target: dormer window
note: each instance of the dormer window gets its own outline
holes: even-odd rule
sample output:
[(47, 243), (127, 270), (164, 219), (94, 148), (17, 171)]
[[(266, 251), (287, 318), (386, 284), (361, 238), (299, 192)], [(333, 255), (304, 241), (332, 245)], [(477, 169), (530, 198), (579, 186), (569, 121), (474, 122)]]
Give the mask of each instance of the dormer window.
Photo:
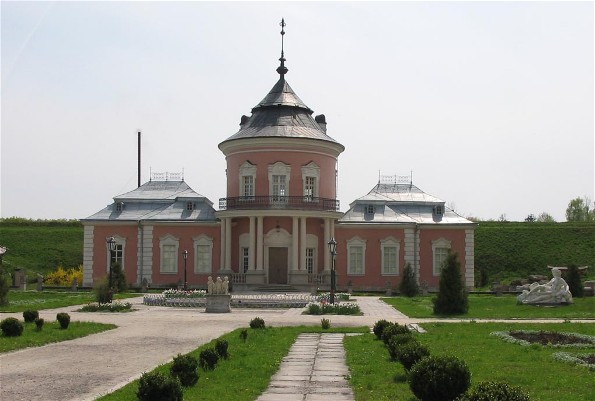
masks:
[(375, 206), (373, 205), (365, 205), (365, 214), (367, 214), (371, 215), (375, 214)]
[(124, 202), (116, 202), (115, 205), (116, 212), (122, 212), (124, 209)]
[(437, 216), (442, 216), (444, 213), (444, 207), (441, 205), (435, 205), (433, 209), (434, 214)]
[(195, 204), (193, 202), (189, 201), (187, 202), (186, 203), (186, 209), (187, 211), (191, 211), (195, 209)]

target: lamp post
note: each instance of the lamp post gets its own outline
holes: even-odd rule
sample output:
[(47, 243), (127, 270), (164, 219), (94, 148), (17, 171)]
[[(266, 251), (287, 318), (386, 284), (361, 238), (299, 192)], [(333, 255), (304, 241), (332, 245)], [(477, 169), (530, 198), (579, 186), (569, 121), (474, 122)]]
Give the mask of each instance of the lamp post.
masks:
[(186, 292), (187, 288), (187, 268), (186, 270), (187, 265), (188, 251), (186, 250), (183, 251), (184, 267), (184, 289)]
[(332, 259), (331, 279), (330, 298), (330, 304), (334, 304), (335, 293), (336, 279), (335, 275), (336, 273), (335, 266), (336, 256), (337, 254), (336, 249), (337, 243), (335, 239), (331, 237), (331, 239), (328, 243), (329, 252), (331, 253)]
[(108, 247), (110, 253), (109, 260), (109, 295), (109, 302), (111, 302), (113, 290), (112, 292), (112, 272), (113, 252), (115, 251), (116, 247), (116, 242), (113, 236), (109, 237), (107, 241)]

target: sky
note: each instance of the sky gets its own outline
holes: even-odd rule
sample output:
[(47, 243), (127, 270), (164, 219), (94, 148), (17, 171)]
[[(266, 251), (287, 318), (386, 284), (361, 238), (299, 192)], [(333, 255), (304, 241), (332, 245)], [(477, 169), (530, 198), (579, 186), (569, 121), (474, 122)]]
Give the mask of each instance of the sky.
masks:
[(147, 182), (151, 172), (183, 172), (186, 183), (218, 206), (218, 199), (226, 196), (225, 159), (217, 145), (238, 131), (241, 116), (249, 113), (276, 83), (281, 43), (279, 20), (285, 17), (285, 52), (288, 84), (316, 114), (326, 114), (328, 134), (347, 148), (339, 157), (338, 197), (345, 212), (351, 202), (371, 191), (381, 175), (413, 175), (413, 183), (424, 191), (443, 200), (460, 215), (488, 219), (524, 220), (529, 214), (548, 213), (563, 222), (568, 201), (579, 196), (594, 199), (594, 2), (578, 2), (19, 2), (1, 1), (1, 86), (0, 217), (81, 219), (90, 216), (112, 202), (112, 198), (137, 186), (137, 131), (142, 130), (142, 182)]

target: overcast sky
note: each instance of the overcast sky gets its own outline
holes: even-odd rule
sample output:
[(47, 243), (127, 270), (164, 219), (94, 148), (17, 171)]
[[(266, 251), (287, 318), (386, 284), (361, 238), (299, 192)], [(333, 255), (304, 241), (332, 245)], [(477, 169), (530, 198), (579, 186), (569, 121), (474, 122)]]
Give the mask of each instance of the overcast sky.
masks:
[(288, 83), (311, 109), (327, 116), (328, 134), (347, 148), (339, 158), (339, 196), (343, 212), (353, 200), (369, 192), (381, 174), (413, 175), (413, 183), (426, 192), (444, 200), (461, 215), (496, 219), (504, 213), (508, 220), (523, 220), (528, 214), (546, 212), (561, 222), (570, 199), (594, 194), (594, 2), (378, 2), (259, 2), (17, 2), (1, 1), (1, 217), (85, 219), (112, 202), (112, 198), (137, 187), (137, 130), (143, 130), (142, 182), (149, 180), (149, 171), (183, 171), (187, 183), (218, 206), (218, 199), (225, 196), (225, 158), (216, 145), (238, 131), (241, 114), (247, 114), (268, 92), (279, 77), (275, 71), (280, 53), (279, 19), (286, 18), (285, 51)]

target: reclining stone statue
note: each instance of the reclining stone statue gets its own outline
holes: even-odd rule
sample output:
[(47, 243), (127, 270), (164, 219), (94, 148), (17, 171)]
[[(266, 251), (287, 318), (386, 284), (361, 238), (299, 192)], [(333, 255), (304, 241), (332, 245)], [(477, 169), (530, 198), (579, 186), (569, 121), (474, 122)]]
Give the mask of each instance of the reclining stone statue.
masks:
[(561, 272), (558, 268), (553, 268), (552, 271), (553, 278), (548, 283), (544, 284), (532, 283), (528, 290), (524, 290), (517, 298), (518, 302), (522, 304), (557, 304), (572, 303), (572, 295), (569, 289), (569, 286), (561, 276)]

